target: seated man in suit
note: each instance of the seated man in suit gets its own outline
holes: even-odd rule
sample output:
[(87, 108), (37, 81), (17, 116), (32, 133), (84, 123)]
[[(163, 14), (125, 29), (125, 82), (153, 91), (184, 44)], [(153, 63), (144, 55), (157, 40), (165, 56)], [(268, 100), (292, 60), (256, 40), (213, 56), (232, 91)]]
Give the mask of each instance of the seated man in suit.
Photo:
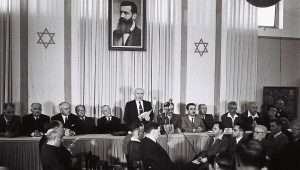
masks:
[(221, 121), (224, 128), (233, 128), (234, 124), (238, 123), (240, 121), (240, 117), (238, 113), (237, 112), (237, 103), (234, 101), (232, 101), (228, 103), (228, 112), (221, 116)]
[[(283, 156), (281, 153), (285, 147), (286, 147), (289, 142), (288, 137), (284, 134), (282, 133), (281, 128), (281, 121), (278, 119), (274, 119), (270, 121), (270, 129), (271, 133), (267, 136), (265, 143), (267, 154), (270, 157), (271, 161), (271, 166), (272, 166), (276, 165), (281, 156)], [(270, 169), (274, 169), (271, 167), (270, 167)]]
[(58, 120), (62, 122), (65, 129), (65, 135), (68, 136), (72, 136), (79, 132), (77, 132), (79, 127), (79, 118), (75, 115), (71, 113), (71, 104), (67, 102), (63, 102), (59, 104), (60, 113), (55, 115), (50, 119), (53, 120)]
[(258, 107), (256, 103), (255, 102), (251, 102), (248, 104), (248, 108), (247, 111), (241, 114), (240, 117), (240, 124), (244, 124), (243, 125), (246, 129), (246, 131), (252, 131), (256, 124), (262, 124), (263, 122), (262, 117), (258, 111)]
[(237, 125), (234, 125), (232, 136), (233, 137), (233, 141), (234, 145), (236, 145), (248, 139), (247, 138), (247, 137), (245, 133), (245, 129), (244, 125), (240, 124), (235, 124)]
[(0, 117), (0, 136), (9, 137), (15, 137), (19, 135), (20, 135), (21, 124), (20, 117), (15, 115), (15, 105), (12, 103), (4, 103), (3, 106), (3, 113)]
[(78, 105), (75, 107), (75, 111), (79, 119), (78, 135), (79, 134), (91, 134), (95, 132), (95, 122), (93, 118), (89, 117), (86, 116), (86, 110), (84, 105)]
[(207, 130), (211, 130), (213, 125), (214, 121), (213, 115), (209, 114), (207, 114), (207, 105), (203, 104), (199, 104), (198, 109), (199, 114), (200, 118), (204, 121), (206, 129)]
[(197, 116), (196, 113), (196, 104), (192, 103), (188, 103), (186, 106), (187, 114), (182, 117), (181, 122), (181, 129), (185, 132), (202, 132), (206, 130), (206, 129), (205, 125), (203, 121), (198, 114)]
[[(134, 123), (140, 122), (141, 121), (145, 122), (148, 121), (152, 121), (153, 119), (152, 106), (151, 102), (143, 100), (144, 92), (145, 91), (141, 88), (136, 88), (134, 92), (135, 99), (126, 103), (124, 114), (124, 122), (129, 126)], [(148, 112), (151, 111), (150, 116), (151, 117), (142, 117), (142, 115), (144, 112)]]
[(99, 119), (98, 122), (98, 132), (101, 133), (107, 133), (116, 132), (122, 130), (121, 127), (121, 120), (117, 117), (113, 116), (111, 113), (111, 109), (109, 105), (103, 105), (101, 108), (101, 112), (104, 116)]
[(39, 103), (32, 103), (31, 106), (31, 111), (32, 113), (23, 117), (23, 125), (24, 135), (29, 136), (36, 136), (34, 137), (42, 136), (46, 131), (45, 129), (45, 125), (49, 123), (50, 119), (50, 117), (46, 115), (42, 114), (42, 105)]
[(181, 132), (180, 128), (181, 126), (181, 119), (179, 115), (174, 113), (174, 104), (169, 102), (167, 102), (164, 104), (164, 108), (166, 108), (166, 110), (165, 114), (163, 114), (158, 123), (163, 126), (163, 131), (167, 133)]
[(167, 152), (158, 144), (157, 140), (160, 135), (160, 128), (159, 124), (152, 122), (147, 122), (144, 127), (145, 137), (142, 139), (140, 148), (141, 150), (142, 160), (144, 167), (145, 170), (175, 170), (176, 168), (170, 158)]
[(227, 135), (223, 134), (224, 130), (224, 127), (223, 127), (221, 122), (214, 122), (212, 130), (213, 131), (212, 135), (209, 139), (205, 146), (204, 151), (201, 151), (195, 158), (193, 162), (194, 164), (204, 168), (204, 169), (208, 167), (208, 163), (213, 163), (215, 159), (216, 156), (222, 153), (231, 153), (231, 151), (232, 139), (230, 135)]

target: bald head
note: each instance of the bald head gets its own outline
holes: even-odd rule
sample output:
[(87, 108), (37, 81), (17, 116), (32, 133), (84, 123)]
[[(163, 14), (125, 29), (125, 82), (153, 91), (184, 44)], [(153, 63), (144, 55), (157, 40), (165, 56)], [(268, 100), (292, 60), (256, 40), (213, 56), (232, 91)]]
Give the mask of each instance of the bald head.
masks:
[(63, 115), (68, 116), (71, 112), (71, 104), (67, 102), (63, 102), (59, 104), (60, 111)]
[(31, 111), (34, 116), (39, 116), (41, 113), (42, 109), (42, 105), (39, 103), (32, 103), (31, 106)]

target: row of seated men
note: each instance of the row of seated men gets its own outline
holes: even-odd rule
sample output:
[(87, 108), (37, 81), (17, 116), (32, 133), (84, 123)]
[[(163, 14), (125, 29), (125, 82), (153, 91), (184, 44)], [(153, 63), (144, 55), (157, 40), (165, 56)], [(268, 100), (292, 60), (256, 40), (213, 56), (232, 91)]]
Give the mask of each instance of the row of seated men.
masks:
[[(205, 146), (203, 151), (197, 153), (193, 160), (179, 168), (187, 170), (191, 169), (205, 170), (212, 169), (225, 170), (246, 169), (261, 170), (262, 168), (270, 170), (293, 170), (300, 169), (300, 122), (299, 122), (293, 126), (293, 137), (290, 141), (281, 128), (283, 125), (281, 119), (272, 119), (270, 122), (270, 133), (264, 125), (255, 124), (254, 132), (250, 134), (246, 133), (246, 127), (238, 123), (234, 124), (232, 134), (225, 133), (223, 124), (220, 122), (213, 122), (212, 133)], [(160, 127), (154, 124), (146, 124), (143, 126), (134, 126), (127, 147), (127, 160), (129, 170), (136, 170), (142, 167), (145, 169), (159, 170), (178, 169), (178, 165), (172, 162), (165, 150), (161, 147), (157, 141), (160, 133)], [(143, 136), (143, 132), (146, 134)]]
[[(63, 122), (65, 130), (67, 129), (66, 133), (70, 135), (81, 134), (104, 133), (109, 133), (117, 131), (125, 131), (127, 130), (126, 126), (121, 124), (121, 120), (117, 117), (113, 116), (111, 112), (111, 108), (107, 105), (102, 106), (101, 111), (104, 116), (99, 119), (96, 127), (94, 118), (86, 116), (85, 105), (79, 105), (75, 107), (76, 116), (71, 113), (71, 106), (68, 102), (63, 102), (59, 105), (60, 113), (53, 116), (51, 119)], [(153, 113), (150, 113), (149, 121), (154, 121), (160, 124), (164, 133), (185, 132), (202, 132), (211, 130), (214, 119), (212, 115), (207, 113), (207, 106), (201, 103), (198, 107), (198, 113), (196, 113), (196, 104), (190, 103), (186, 105), (186, 114), (182, 115), (183, 116), (174, 113), (174, 104), (171, 102), (166, 102), (163, 107), (163, 111), (156, 116), (155, 120), (153, 120)], [(47, 115), (42, 114), (42, 106), (38, 103), (33, 103), (31, 106), (31, 114), (24, 116), (22, 121), (22, 125), (19, 117), (14, 115), (14, 105), (10, 103), (3, 104), (4, 112), (0, 117), (0, 136), (16, 136), (20, 135), (31, 136), (41, 136), (42, 133), (45, 133), (44, 125), (48, 123), (50, 119)], [(241, 114), (237, 113), (237, 106), (236, 102), (229, 102), (228, 107), (228, 112), (221, 116), (221, 121), (224, 128), (233, 128), (234, 124), (238, 123), (243, 125), (247, 131), (251, 131), (256, 124), (262, 124), (269, 128), (269, 121), (276, 118), (285, 118), (277, 110), (276, 106), (269, 106), (267, 113), (261, 114), (257, 111), (257, 105), (253, 102), (249, 103), (247, 111)], [(126, 122), (128, 126), (136, 121)], [(131, 112), (125, 113), (125, 122), (126, 120), (126, 115), (131, 114)], [(126, 104), (125, 110), (126, 112), (128, 106)]]
[(23, 116), (22, 121), (20, 117), (15, 115), (15, 108), (14, 104), (10, 103), (6, 103), (3, 105), (4, 113), (0, 117), (0, 136), (13, 137), (22, 135), (27, 136), (40, 136), (46, 132), (45, 126), (49, 123), (50, 119), (53, 120), (58, 120), (62, 122), (64, 126), (66, 134), (71, 136), (77, 134), (107, 133), (114, 131), (122, 130), (122, 127), (120, 119), (116, 117), (111, 115), (111, 108), (107, 105), (102, 106), (101, 111), (104, 116), (97, 120), (97, 127), (94, 119), (85, 115), (85, 105), (80, 105), (76, 106), (75, 109), (76, 115), (71, 113), (71, 106), (68, 102), (63, 102), (59, 104), (60, 113), (55, 115), (50, 118), (49, 116), (42, 114), (42, 105), (39, 103), (31, 103), (31, 114)]

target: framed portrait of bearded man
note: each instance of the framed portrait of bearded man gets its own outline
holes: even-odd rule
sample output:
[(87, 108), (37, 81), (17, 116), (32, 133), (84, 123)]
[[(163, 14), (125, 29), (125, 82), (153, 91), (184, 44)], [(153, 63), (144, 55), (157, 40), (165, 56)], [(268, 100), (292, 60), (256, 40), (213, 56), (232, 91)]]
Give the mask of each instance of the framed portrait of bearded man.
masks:
[(146, 42), (146, 0), (109, 0), (109, 50), (122, 50), (127, 51), (138, 50), (140, 51), (145, 50)]

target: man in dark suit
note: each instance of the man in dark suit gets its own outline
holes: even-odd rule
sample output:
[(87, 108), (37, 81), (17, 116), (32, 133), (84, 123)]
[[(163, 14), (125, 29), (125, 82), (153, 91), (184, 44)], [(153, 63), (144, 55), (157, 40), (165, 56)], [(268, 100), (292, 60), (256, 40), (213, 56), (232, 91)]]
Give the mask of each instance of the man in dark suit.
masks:
[(248, 108), (247, 111), (241, 114), (240, 117), (240, 124), (244, 124), (242, 125), (244, 126), (246, 131), (252, 131), (256, 124), (263, 124), (263, 120), (261, 115), (258, 111), (258, 107), (256, 103), (255, 102), (251, 102), (248, 104)]
[(110, 133), (119, 131), (125, 129), (121, 129), (121, 120), (117, 117), (116, 117), (111, 114), (111, 110), (110, 106), (106, 105), (103, 105), (101, 108), (102, 115), (105, 115), (99, 119), (98, 122), (98, 132), (101, 133)]
[(233, 150), (231, 150), (232, 142), (232, 137), (229, 135), (227, 135), (223, 134), (224, 130), (224, 127), (223, 127), (221, 122), (214, 122), (212, 130), (213, 132), (212, 136), (210, 137), (205, 146), (204, 151), (201, 151), (195, 158), (193, 162), (195, 164), (199, 166), (204, 168), (204, 169), (208, 167), (208, 163), (212, 163), (217, 155), (223, 153), (229, 153)]
[(167, 133), (181, 132), (181, 120), (180, 115), (174, 113), (174, 104), (170, 102), (166, 102), (164, 105), (164, 110), (165, 110), (164, 114), (163, 114), (159, 117), (158, 118), (158, 123), (163, 127), (163, 131)]
[(78, 133), (79, 125), (79, 118), (75, 115), (71, 113), (71, 104), (67, 102), (63, 102), (59, 104), (60, 113), (55, 115), (50, 119), (53, 120), (58, 120), (62, 122), (65, 129), (65, 135), (68, 136), (72, 136)]
[(175, 170), (176, 168), (170, 158), (167, 152), (158, 144), (157, 140), (160, 135), (160, 128), (159, 124), (152, 122), (147, 122), (144, 127), (145, 136), (142, 140), (140, 149), (141, 149), (142, 160), (144, 167), (145, 170)]
[(32, 113), (23, 117), (23, 125), (24, 135), (29, 136), (37, 136), (35, 137), (41, 136), (46, 132), (45, 125), (50, 122), (50, 117), (46, 115), (42, 114), (41, 115), (42, 109), (42, 105), (39, 103), (32, 103), (31, 106), (31, 111)]
[(91, 134), (95, 132), (95, 122), (93, 118), (89, 117), (86, 116), (86, 110), (84, 105), (78, 105), (75, 107), (75, 111), (79, 119), (79, 124), (78, 131), (77, 129), (78, 134)]
[(282, 133), (281, 128), (281, 121), (278, 119), (274, 119), (270, 121), (270, 132), (271, 132), (269, 136), (267, 136), (265, 143), (267, 154), (271, 159), (271, 165), (270, 169), (274, 169), (273, 168), (272, 166), (276, 165), (281, 156), (283, 156), (281, 153), (284, 149), (289, 143), (288, 137), (284, 134)]
[(187, 114), (183, 116), (182, 115), (181, 122), (181, 127), (182, 131), (187, 132), (202, 132), (206, 130), (206, 128), (204, 122), (200, 117), (200, 116), (196, 114), (196, 104), (192, 103), (188, 103), (186, 106)]
[(134, 2), (128, 1), (122, 1), (120, 5), (120, 16), (117, 29), (113, 31), (113, 45), (116, 46), (141, 46), (142, 42), (141, 41), (141, 29), (137, 26), (135, 21), (137, 17), (137, 6)]
[(238, 123), (240, 121), (240, 117), (238, 113), (237, 112), (237, 103), (234, 101), (232, 101), (228, 103), (228, 112), (221, 116), (221, 121), (224, 128), (233, 128), (234, 124)]
[(0, 117), (0, 136), (9, 137), (15, 137), (19, 135), (20, 135), (21, 124), (20, 117), (15, 115), (15, 105), (12, 103), (4, 103), (3, 106), (3, 113)]
[(206, 128), (206, 130), (211, 130), (213, 125), (214, 121), (213, 115), (209, 114), (207, 114), (207, 106), (204, 104), (199, 104), (198, 109), (200, 118), (203, 120)]
[[(151, 102), (143, 100), (144, 92), (145, 91), (141, 88), (137, 88), (134, 92), (135, 100), (130, 101), (126, 103), (124, 115), (124, 121), (128, 126), (134, 123), (142, 121), (152, 121), (153, 119), (152, 106)], [(150, 115), (150, 117), (142, 117), (142, 114), (149, 111), (151, 112)]]

